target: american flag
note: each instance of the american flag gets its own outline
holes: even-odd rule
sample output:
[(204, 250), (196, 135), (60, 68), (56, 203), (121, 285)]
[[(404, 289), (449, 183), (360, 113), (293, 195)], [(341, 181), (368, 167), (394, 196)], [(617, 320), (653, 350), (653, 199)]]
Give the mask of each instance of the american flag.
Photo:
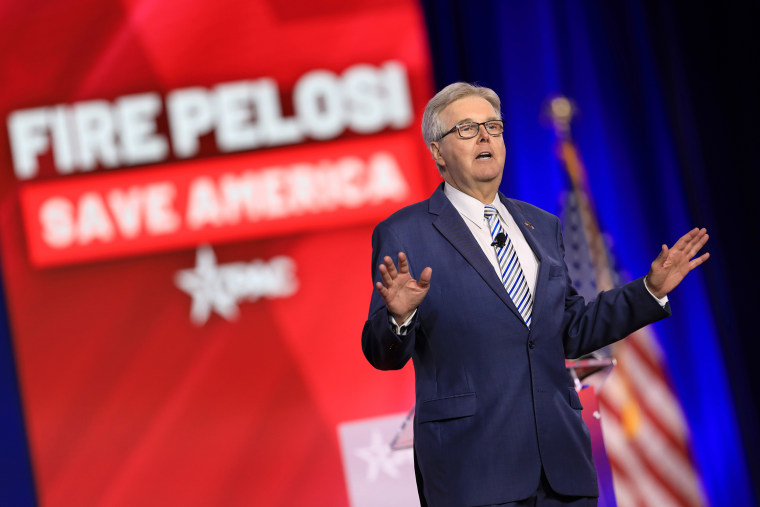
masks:
[[(613, 476), (615, 497), (618, 506), (701, 506), (707, 503), (689, 449), (689, 430), (678, 399), (669, 380), (664, 356), (654, 332), (648, 326), (598, 353), (603, 356), (613, 356), (618, 363), (603, 381), (598, 394), (604, 440)], [(567, 265), (576, 288), (587, 300), (594, 298), (598, 292), (612, 288), (628, 276), (614, 265), (609, 239), (600, 230), (582, 161), (569, 133), (569, 117), (555, 118), (555, 127), (559, 138), (558, 155), (572, 183), (572, 188), (561, 196), (561, 217), (563, 222)]]

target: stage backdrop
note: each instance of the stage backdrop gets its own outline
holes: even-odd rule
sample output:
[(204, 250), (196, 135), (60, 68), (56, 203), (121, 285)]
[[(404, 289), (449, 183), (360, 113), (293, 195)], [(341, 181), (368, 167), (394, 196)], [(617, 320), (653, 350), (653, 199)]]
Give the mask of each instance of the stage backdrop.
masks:
[[(555, 153), (556, 137), (549, 124), (541, 125), (542, 107), (552, 95), (563, 94), (573, 99), (579, 110), (571, 129), (585, 165), (600, 224), (623, 279), (643, 276), (663, 243), (671, 244), (693, 226), (706, 226), (712, 237), (707, 248), (713, 257), (670, 295), (673, 316), (652, 326), (663, 352), (662, 363), (687, 420), (691, 454), (709, 505), (757, 505), (746, 461), (757, 462), (757, 422), (751, 389), (747, 387), (743, 367), (754, 368), (755, 330), (743, 337), (731, 334), (743, 323), (750, 323), (754, 299), (746, 293), (746, 268), (753, 253), (742, 246), (743, 232), (755, 226), (742, 195), (751, 203), (757, 187), (745, 175), (756, 174), (756, 156), (751, 128), (756, 94), (749, 93), (746, 65), (757, 52), (749, 23), (757, 17), (749, 6), (665, 2), (647, 4), (636, 0), (616, 2), (577, 2), (570, 0), (519, 2), (483, 0), (476, 10), (464, 0), (424, 0), (437, 86), (457, 80), (478, 81), (495, 89), (501, 97), (506, 127), (507, 159), (502, 191), (556, 213), (562, 209), (557, 199), (567, 187)], [(708, 185), (701, 159), (707, 153), (714, 179), (725, 183)], [(653, 505), (661, 505), (648, 487), (641, 495)], [(653, 386), (646, 375), (634, 379), (644, 389)], [(690, 90), (700, 89), (702, 100), (693, 102)], [(683, 67), (687, 61), (698, 64), (687, 74)], [(703, 114), (725, 106), (725, 114)], [(670, 481), (685, 483), (680, 476), (670, 473)], [(714, 219), (710, 207), (724, 208)], [(739, 275), (734, 283), (725, 276), (732, 272)], [(729, 77), (737, 77), (736, 84), (727, 85)]]
[(418, 133), (420, 113), (432, 91), (426, 35), (420, 7), (412, 0), (350, 2), (195, 0), (153, 2), (72, 0), (65, 2), (3, 2), (2, 54), (3, 92), (0, 96), (0, 249), (11, 332), (38, 501), (45, 505), (344, 505), (349, 503), (337, 432), (341, 423), (407, 411), (413, 404), (412, 371), (389, 374), (374, 371), (361, 356), (359, 338), (371, 291), (369, 238), (374, 224), (401, 206), (427, 197), (438, 177)]

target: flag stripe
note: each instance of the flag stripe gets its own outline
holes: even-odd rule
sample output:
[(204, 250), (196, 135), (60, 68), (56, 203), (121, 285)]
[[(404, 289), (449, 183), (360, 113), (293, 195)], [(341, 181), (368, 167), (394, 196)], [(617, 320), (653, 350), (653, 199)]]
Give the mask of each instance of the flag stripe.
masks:
[(665, 376), (660, 366), (662, 359), (654, 356), (651, 348), (647, 346), (647, 342), (652, 341), (646, 337), (638, 336), (645, 333), (639, 332), (633, 334), (631, 339), (629, 341), (628, 346), (637, 352), (642, 360), (646, 361), (652, 375), (656, 375), (660, 381), (669, 385), (669, 381)]
[(677, 410), (678, 402), (666, 385), (658, 381), (648, 364), (643, 360), (634, 347), (627, 347), (624, 354), (619, 356), (618, 365), (626, 372), (629, 379), (636, 379), (647, 378), (651, 380), (645, 384), (640, 382), (630, 382), (631, 387), (636, 393), (641, 406), (651, 417), (672, 444), (684, 457), (689, 455), (685, 437), (688, 432), (686, 427)]
[(676, 500), (644, 463), (637, 452), (632, 452), (630, 445), (626, 445), (626, 439), (623, 431), (616, 419), (603, 414), (603, 420), (607, 419), (604, 426), (605, 438), (605, 443), (610, 459), (611, 464), (615, 463), (626, 470), (626, 473), (636, 485), (637, 489), (642, 492), (646, 492), (644, 496), (650, 505), (662, 507), (677, 505)]
[(627, 469), (610, 455), (610, 466), (615, 478), (613, 486), (617, 507), (633, 507), (645, 505), (640, 493), (632, 482), (627, 473)]
[[(642, 415), (635, 434), (629, 438), (623, 437), (642, 463), (651, 474), (672, 496), (678, 500), (678, 505), (699, 505), (701, 500), (695, 490), (689, 486), (695, 481), (689, 461), (669, 445), (644, 414)], [(606, 399), (600, 401), (605, 417), (615, 419), (618, 424), (622, 424), (621, 407), (615, 406)]]

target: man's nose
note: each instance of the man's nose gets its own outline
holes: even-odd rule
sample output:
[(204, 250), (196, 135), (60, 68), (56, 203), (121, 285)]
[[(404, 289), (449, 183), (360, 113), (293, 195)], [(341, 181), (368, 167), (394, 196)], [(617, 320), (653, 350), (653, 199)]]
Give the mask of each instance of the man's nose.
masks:
[(490, 135), (487, 131), (485, 125), (486, 124), (479, 124), (478, 127), (478, 141), (480, 141), (485, 140), (490, 142)]

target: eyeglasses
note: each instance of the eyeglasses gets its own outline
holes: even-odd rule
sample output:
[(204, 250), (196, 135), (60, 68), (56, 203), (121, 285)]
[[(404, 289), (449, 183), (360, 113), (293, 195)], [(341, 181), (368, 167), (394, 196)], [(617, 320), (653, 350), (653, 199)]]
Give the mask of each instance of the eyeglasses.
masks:
[(467, 139), (475, 137), (479, 131), (480, 125), (483, 125), (487, 133), (492, 136), (496, 136), (501, 135), (504, 131), (504, 120), (491, 120), (484, 122), (469, 122), (458, 124), (453, 127), (439, 138), (439, 141), (449, 134), (457, 131), (460, 138)]

